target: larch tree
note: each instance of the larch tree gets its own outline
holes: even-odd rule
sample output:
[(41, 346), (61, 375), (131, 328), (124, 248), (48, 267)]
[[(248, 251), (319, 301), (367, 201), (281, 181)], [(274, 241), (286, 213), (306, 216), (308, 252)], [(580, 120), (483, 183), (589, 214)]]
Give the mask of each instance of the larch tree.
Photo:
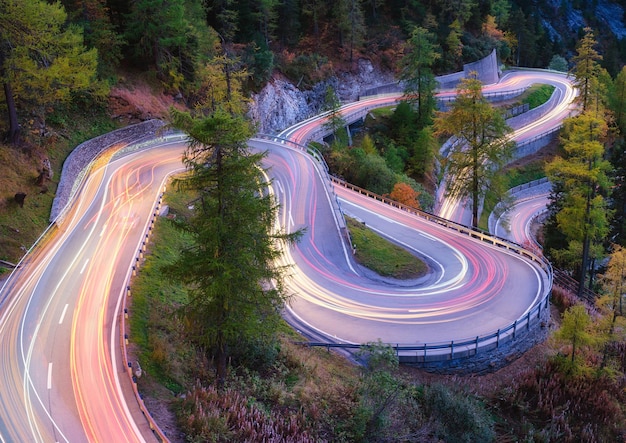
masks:
[(611, 86), (609, 96), (609, 107), (613, 114), (615, 123), (616, 124), (620, 134), (609, 151), (610, 155), (610, 161), (612, 165), (611, 177), (613, 181), (613, 185), (610, 202), (611, 207), (614, 211), (614, 216), (612, 220), (611, 237), (612, 241), (626, 246), (626, 136), (626, 66), (617, 75)]
[(197, 78), (198, 86), (195, 97), (194, 105), (205, 112), (210, 113), (220, 108), (234, 114), (245, 114), (248, 101), (243, 92), (242, 84), (248, 76), (248, 72), (240, 67), (241, 63), (238, 58), (231, 58), (226, 51), (220, 53), (223, 47), (216, 43), (216, 55), (198, 70)]
[(237, 8), (237, 2), (234, 0), (216, 0), (211, 2), (204, 2), (206, 8), (208, 24), (215, 29), (224, 41), (231, 43), (234, 41), (239, 29), (239, 14)]
[(135, 55), (155, 68), (158, 77), (169, 90), (185, 92), (187, 84), (196, 81), (196, 72), (207, 57), (208, 52), (213, 41), (206, 23), (205, 12), (199, 0), (138, 0), (132, 4), (131, 11), (127, 19), (125, 36)]
[(67, 25), (67, 14), (59, 3), (49, 4), (40, 0), (8, 0), (0, 3), (0, 78), (3, 84), (9, 119), (9, 129), (7, 138), (10, 143), (18, 143), (20, 130), (17, 110), (37, 116), (40, 135), (46, 132), (46, 116), (50, 109), (56, 105), (70, 101), (76, 93), (88, 91), (94, 96), (105, 97), (107, 88), (96, 79), (97, 63), (97, 49), (86, 50), (83, 44), (82, 29), (74, 25)]
[(461, 26), (468, 22), (474, 10), (478, 5), (475, 0), (445, 0), (440, 3), (443, 12), (449, 20), (450, 18), (454, 21), (458, 21)]
[(281, 312), (288, 297), (283, 282), (286, 268), (276, 264), (282, 253), (279, 245), (296, 241), (300, 235), (300, 231), (288, 234), (278, 232), (275, 225), (277, 206), (271, 194), (265, 192), (264, 170), (260, 166), (265, 153), (252, 153), (247, 146), (247, 140), (253, 133), (251, 125), (242, 117), (218, 109), (205, 117), (193, 117), (189, 114), (173, 110), (171, 116), (173, 126), (187, 133), (190, 141), (183, 159), (189, 173), (177, 181), (178, 185), (197, 194), (194, 206), (194, 215), (187, 220), (178, 222), (178, 226), (192, 237), (192, 244), (181, 252), (177, 261), (166, 269), (169, 274), (188, 286), (188, 301), (179, 311), (188, 337), (214, 359), (218, 384), (222, 384), (226, 376), (227, 366), (233, 348), (260, 341), (268, 345), (275, 336), (281, 317)]
[(494, 16), (499, 27), (503, 27), (509, 20), (511, 9), (511, 4), (510, 0), (494, 0), (491, 5), (491, 9), (490, 13)]
[(347, 124), (341, 112), (341, 103), (333, 87), (328, 85), (326, 89), (324, 103), (324, 108), (328, 111), (327, 116), (323, 125), (325, 129), (329, 130), (333, 136), (333, 143), (343, 146), (347, 145), (347, 130), (346, 128)]
[(278, 7), (280, 3), (278, 0), (260, 0), (256, 2), (256, 15), (259, 26), (259, 32), (263, 37), (265, 44), (268, 48), (275, 35), (275, 32), (278, 25), (277, 21), (278, 17)]
[(617, 75), (612, 85), (611, 92), (609, 96), (609, 105), (613, 113), (616, 123), (622, 134), (626, 134), (626, 67), (625, 65)]
[(354, 50), (361, 45), (365, 34), (365, 27), (364, 16), (360, 0), (338, 0), (332, 3), (332, 11), (334, 20), (334, 24), (337, 30), (339, 48), (348, 48), (348, 59), (351, 64), (353, 62)]
[(469, 78), (463, 79), (458, 87), (455, 101), (451, 103), (449, 111), (437, 113), (434, 123), (436, 136), (452, 136), (451, 148), (441, 163), (445, 164), (446, 186), (446, 196), (460, 200), (470, 197), (472, 206), (472, 226), (478, 226), (480, 203), (487, 194), (491, 194), (497, 200), (503, 200), (506, 193), (500, 170), (512, 157), (512, 145), (507, 136), (511, 129), (506, 124), (501, 114), (491, 106), (482, 93), (482, 84), (473, 73)]
[(567, 309), (564, 313), (560, 329), (556, 332), (555, 337), (558, 340), (567, 343), (571, 345), (570, 370), (575, 371), (580, 367), (577, 364), (577, 355), (581, 350), (594, 344), (597, 339), (591, 331), (592, 325), (591, 318), (586, 309), (583, 305), (579, 304)]
[(547, 177), (561, 189), (561, 201), (552, 201), (549, 209), (557, 214), (553, 219), (569, 244), (565, 248), (549, 252), (558, 260), (577, 270), (579, 277), (578, 292), (581, 296), (590, 270), (588, 287), (592, 288), (594, 263), (603, 253), (603, 242), (609, 232), (610, 211), (606, 200), (611, 188), (611, 183), (609, 178), (610, 164), (605, 158), (605, 145), (610, 133), (607, 123), (608, 118), (605, 106), (606, 100), (606, 72), (597, 64), (601, 57), (593, 48), (596, 43), (590, 28), (585, 28), (585, 34), (577, 46), (577, 55), (573, 58), (575, 65), (572, 71), (579, 94), (580, 114), (564, 121), (561, 139), (564, 155), (553, 160), (546, 168)]
[(89, 48), (97, 48), (100, 62), (99, 67), (100, 71), (109, 74), (113, 73), (114, 69), (118, 66), (122, 58), (122, 47), (125, 43), (121, 35), (117, 33), (110, 18), (110, 11), (106, 0), (65, 0), (64, 3), (69, 14), (71, 21), (81, 26), (84, 30), (85, 45)]
[(462, 27), (458, 20), (454, 20), (449, 26), (449, 33), (445, 41), (445, 51), (443, 51), (445, 59), (445, 68), (452, 70), (457, 70), (462, 64), (463, 43), (461, 39), (462, 33)]
[(299, 0), (284, 0), (278, 4), (278, 23), (281, 25), (276, 28), (278, 39), (282, 47), (291, 47), (296, 45), (300, 37), (301, 31), (301, 20), (300, 16), (301, 12)]
[(389, 195), (389, 198), (407, 206), (417, 209), (420, 209), (420, 205), (418, 199), (419, 193), (414, 189), (407, 183), (399, 182), (394, 185), (393, 189)]
[(415, 27), (405, 47), (404, 55), (401, 61), (401, 71), (400, 78), (404, 83), (404, 99), (415, 106), (418, 118), (418, 127), (423, 128), (431, 123), (433, 113), (436, 107), (435, 92), (437, 85), (432, 68), (434, 64), (439, 58), (438, 46), (435, 42), (435, 36), (427, 30), (421, 27)]
[(602, 367), (606, 367), (609, 356), (609, 348), (615, 344), (623, 341), (626, 323), (624, 316), (624, 298), (626, 295), (626, 248), (614, 244), (607, 267), (601, 279), (604, 294), (596, 303), (604, 314), (604, 330), (606, 338), (603, 354)]
[(397, 105), (390, 119), (391, 126), (390, 127), (394, 143), (401, 149), (405, 149), (408, 155), (406, 162), (406, 171), (408, 175), (420, 180), (430, 175), (434, 166), (434, 153), (437, 147), (437, 144), (432, 132), (432, 125), (420, 128), (419, 119), (415, 108), (407, 101), (401, 100)]
[(308, 33), (312, 35), (316, 48), (321, 43), (321, 24), (324, 17), (328, 12), (328, 4), (323, 0), (301, 0), (301, 5), (302, 15), (309, 24), (310, 29)]
[(579, 91), (578, 100), (581, 106), (583, 113), (594, 105), (594, 101), (598, 98), (598, 91), (600, 87), (599, 77), (600, 75), (600, 66), (598, 62), (603, 58), (594, 48), (597, 43), (591, 28), (587, 27), (583, 29), (585, 33), (582, 39), (578, 42), (577, 49), (577, 53), (572, 59), (574, 66), (571, 72), (575, 79), (575, 85)]
[(604, 158), (604, 146), (601, 141), (605, 137), (607, 126), (604, 120), (595, 116), (591, 111), (565, 120), (562, 138), (564, 156), (556, 158), (546, 166), (546, 173), (551, 182), (556, 183), (563, 190), (559, 204), (560, 209), (556, 215), (557, 226), (567, 239), (568, 247), (564, 250), (551, 252), (561, 263), (574, 262), (579, 270), (579, 295), (583, 291), (590, 259), (597, 258), (602, 252), (601, 243), (609, 232), (609, 211), (604, 197), (610, 190), (610, 181), (607, 175), (611, 165)]

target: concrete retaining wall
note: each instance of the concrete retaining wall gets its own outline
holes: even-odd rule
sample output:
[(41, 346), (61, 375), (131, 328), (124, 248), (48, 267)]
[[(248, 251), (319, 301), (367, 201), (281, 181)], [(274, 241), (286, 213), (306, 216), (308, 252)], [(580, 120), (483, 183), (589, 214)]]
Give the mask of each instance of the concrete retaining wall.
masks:
[(523, 143), (518, 144), (515, 150), (514, 155), (514, 160), (530, 155), (534, 154), (542, 148), (547, 145), (557, 137), (560, 130), (560, 128), (556, 128), (555, 130), (549, 131)]
[[(478, 61), (464, 65), (463, 71), (439, 76), (435, 77), (440, 89), (454, 89), (462, 79), (467, 77), (471, 71), (477, 72), (479, 80), (484, 84), (498, 83), (500, 73), (498, 68), (497, 55), (495, 48), (488, 56)], [(401, 82), (395, 82), (366, 89), (359, 98), (381, 94), (400, 93), (404, 91), (404, 87)]]
[(484, 84), (490, 84), (497, 83), (499, 79), (499, 74), (496, 49), (494, 48), (490, 55), (474, 63), (465, 64), (463, 72), (465, 77), (469, 77), (470, 72), (477, 72), (477, 78)]
[(440, 76), (436, 76), (436, 80), (439, 84), (439, 89), (454, 89), (463, 78), (465, 78), (465, 74), (464, 70), (459, 72)]

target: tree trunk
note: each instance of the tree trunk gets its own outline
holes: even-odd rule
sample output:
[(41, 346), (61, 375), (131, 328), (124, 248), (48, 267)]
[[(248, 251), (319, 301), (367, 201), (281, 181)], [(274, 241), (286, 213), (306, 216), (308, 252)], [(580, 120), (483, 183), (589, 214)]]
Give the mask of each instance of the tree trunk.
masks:
[[(216, 359), (216, 374), (218, 386), (222, 387), (226, 378), (228, 353), (226, 340), (223, 327), (227, 314), (228, 309), (224, 294), (221, 297), (219, 317), (220, 317), (216, 339), (217, 350)], [(217, 193), (219, 217), (223, 221), (226, 209), (224, 203), (223, 187), (224, 183), (223, 160), (223, 150), (217, 145), (215, 164), (217, 180)], [(222, 235), (218, 233), (220, 240), (217, 252), (218, 256), (222, 256), (223, 246), (221, 243), (223, 239)], [(228, 69), (225, 70), (228, 78)], [(230, 89), (228, 92), (230, 101)]]
[[(471, 147), (473, 156), (472, 161), (472, 227), (478, 227), (479, 186), (479, 162), (478, 147), (476, 146)], [(477, 140), (477, 132), (474, 128), (474, 140)]]
[(225, 340), (222, 331), (220, 330), (217, 335), (216, 358), (216, 374), (217, 384), (219, 388), (223, 387), (226, 379), (227, 367), (227, 352)]
[(4, 89), (6, 101), (9, 117), (9, 130), (7, 135), (7, 139), (8, 143), (15, 145), (19, 143), (20, 130), (18, 121), (17, 112), (15, 104), (11, 86), (8, 81), (4, 83)]
[(19, 144), (19, 133), (20, 131), (15, 103), (12, 90), (10, 83), (6, 78), (5, 60), (7, 55), (4, 51), (0, 49), (0, 75), (4, 80), (3, 84), (8, 113), (9, 115), (9, 130), (7, 136), (7, 142), (14, 145)]
[(593, 286), (595, 274), (595, 257), (591, 259), (591, 261), (589, 271), (589, 282), (588, 289), (593, 292)]
[(473, 186), (472, 199), (473, 197), (472, 206), (472, 227), (478, 227), (478, 217), (479, 203), (478, 184), (477, 170), (476, 172), (475, 170), (473, 180)]
[[(582, 243), (582, 249), (581, 272), (578, 290), (578, 297), (582, 297), (583, 292), (585, 285), (586, 276), (589, 263), (589, 256), (591, 244), (591, 239), (589, 231), (590, 222), (591, 204), (594, 192), (593, 189), (593, 183), (589, 183), (589, 189), (587, 190), (585, 214), (584, 235)], [(591, 171), (593, 167), (594, 160), (589, 158), (588, 165), (588, 170)], [(590, 132), (591, 134), (591, 127)]]
[(586, 277), (589, 258), (590, 239), (588, 233), (585, 234), (583, 241), (582, 261), (581, 266), (579, 282), (577, 294), (581, 298), (585, 287), (585, 283)]

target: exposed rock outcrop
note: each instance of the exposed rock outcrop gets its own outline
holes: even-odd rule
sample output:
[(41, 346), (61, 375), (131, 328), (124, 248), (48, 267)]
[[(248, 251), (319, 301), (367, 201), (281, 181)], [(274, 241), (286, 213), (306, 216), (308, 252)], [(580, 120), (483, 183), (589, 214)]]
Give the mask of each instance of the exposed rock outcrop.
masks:
[(393, 82), (393, 73), (383, 72), (373, 66), (369, 60), (361, 59), (357, 64), (359, 70), (355, 73), (342, 73), (317, 84), (310, 90), (301, 90), (286, 79), (278, 76), (273, 79), (257, 94), (253, 95), (249, 116), (258, 124), (258, 131), (262, 133), (274, 134), (296, 123), (319, 113), (323, 107), (326, 90), (328, 85), (334, 88), (340, 100), (346, 102), (357, 100), (359, 96), (365, 89)]

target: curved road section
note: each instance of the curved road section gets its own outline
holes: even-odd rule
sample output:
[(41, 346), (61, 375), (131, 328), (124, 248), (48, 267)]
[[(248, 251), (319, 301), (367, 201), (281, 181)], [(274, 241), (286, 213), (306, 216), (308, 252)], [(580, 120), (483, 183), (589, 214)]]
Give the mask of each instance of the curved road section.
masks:
[[(471, 235), (460, 226), (401, 210), (340, 186), (331, 185), (323, 165), (301, 150), (281, 141), (254, 139), (250, 143), (254, 149), (268, 150), (267, 165), (273, 178), (272, 191), (281, 205), (279, 225), (287, 231), (307, 228), (303, 241), (286, 251), (284, 261), (294, 265), (288, 282), (291, 292), (290, 315), (305, 332), (334, 342), (359, 343), (380, 340), (389, 343), (411, 345), (452, 341), (488, 334), (520, 319), (545, 299), (551, 283), (549, 273), (535, 257), (484, 236)], [(128, 398), (128, 369), (121, 364), (119, 322), (122, 296), (161, 188), (169, 175), (181, 169), (182, 143), (160, 143), (142, 150), (99, 160), (83, 184), (70, 209), (0, 290), (0, 357), (2, 361), (0, 401), (0, 441), (150, 441), (153, 437), (143, 416)], [(431, 271), (418, 281), (394, 282), (376, 277), (354, 264), (338, 208), (413, 251), (427, 262)], [(506, 91), (525, 83), (567, 82), (566, 77), (540, 72), (516, 72), (487, 90)], [(520, 130), (519, 135), (544, 132), (549, 125), (559, 125), (573, 96), (564, 93), (552, 110)], [(281, 135), (294, 141), (306, 141), (319, 134), (323, 117), (298, 125)], [(375, 98), (347, 106), (344, 112), (358, 112), (395, 102), (397, 97)]]

